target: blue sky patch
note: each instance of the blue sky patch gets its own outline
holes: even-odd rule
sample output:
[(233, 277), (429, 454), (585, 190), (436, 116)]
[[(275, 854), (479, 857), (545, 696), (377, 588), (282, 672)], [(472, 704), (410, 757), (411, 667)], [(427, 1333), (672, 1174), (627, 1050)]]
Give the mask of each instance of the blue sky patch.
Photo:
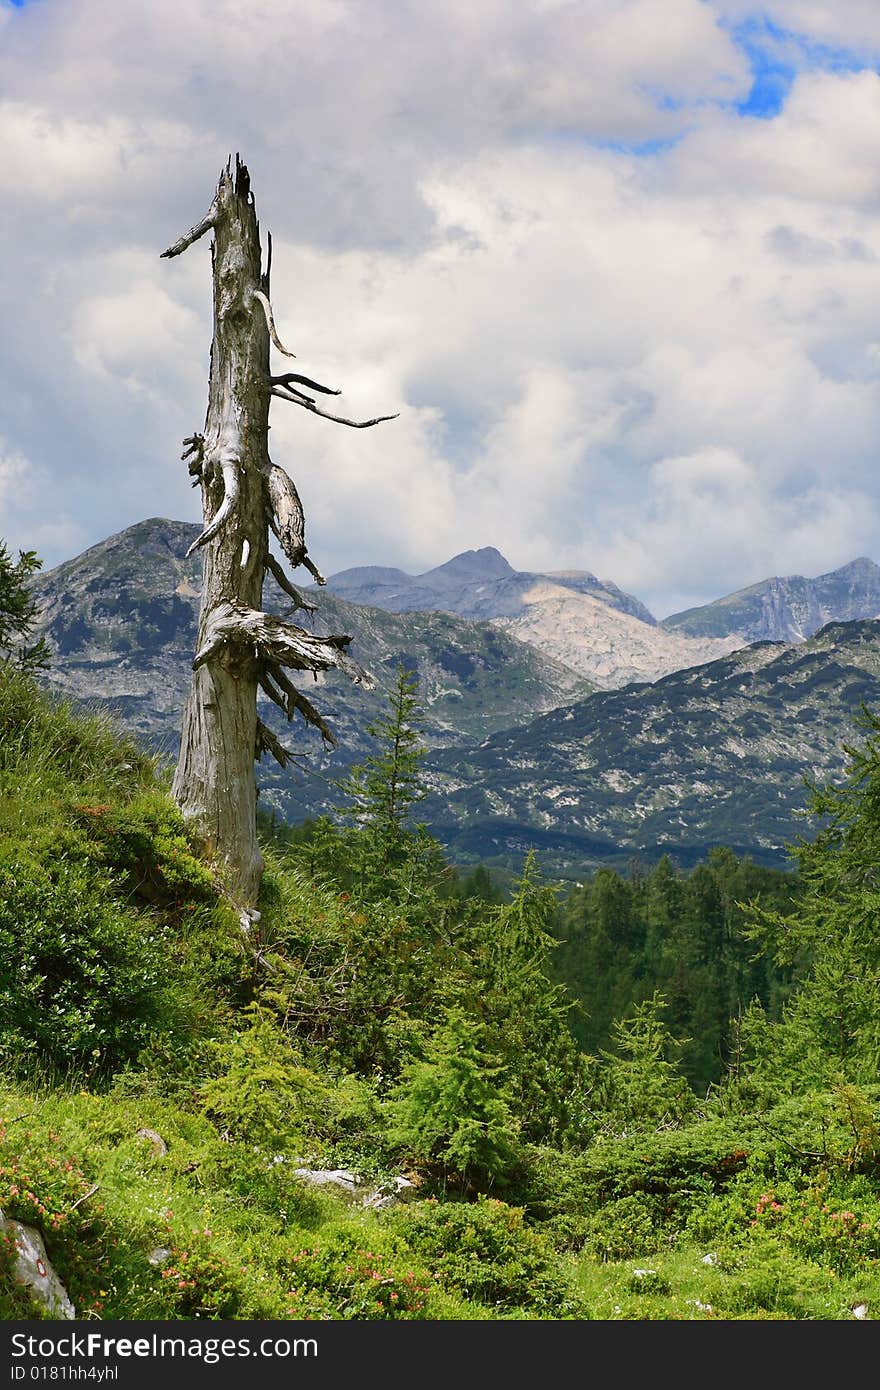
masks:
[(736, 104), (736, 110), (741, 115), (764, 119), (772, 118), (781, 110), (795, 77), (804, 70), (820, 70), (838, 72), (853, 72), (875, 67), (870, 55), (841, 47), (822, 44), (794, 31), (785, 29), (763, 17), (750, 19), (740, 24), (730, 26), (731, 37), (745, 52), (751, 65), (753, 81), (748, 96)]

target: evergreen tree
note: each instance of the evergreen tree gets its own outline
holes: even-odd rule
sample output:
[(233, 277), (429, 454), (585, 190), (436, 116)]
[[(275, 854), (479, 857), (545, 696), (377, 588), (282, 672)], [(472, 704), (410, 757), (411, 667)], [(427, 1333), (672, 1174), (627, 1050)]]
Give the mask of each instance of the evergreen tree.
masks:
[(379, 748), (337, 784), (347, 800), (339, 809), (343, 819), (354, 822), (356, 831), (342, 838), (348, 849), (353, 886), (362, 900), (403, 893), (408, 896), (438, 883), (446, 873), (439, 847), (422, 826), (411, 823), (413, 809), (426, 793), (420, 770), (426, 751), (420, 732), (421, 718), (417, 679), (400, 664), (386, 711), (367, 729)]
[(533, 851), (528, 855), (521, 878), (514, 888), (511, 902), (488, 912), (481, 927), (483, 943), (475, 978), (477, 992), (473, 1006), (486, 1022), (488, 1043), (505, 1065), (511, 1104), (527, 1139), (539, 1143), (562, 1143), (571, 1138), (580, 1116), (585, 1060), (579, 1051), (569, 1022), (573, 1004), (565, 988), (551, 979), (551, 960), (559, 945), (552, 932), (557, 912), (556, 892), (541, 881)]
[(800, 985), (785, 1009), (782, 1024), (770, 1028), (775, 1044), (767, 1050), (763, 1070), (772, 1067), (783, 1084), (800, 1088), (838, 1079), (854, 1082), (875, 1082), (880, 1055), (880, 882), (877, 867), (880, 857), (880, 718), (865, 709), (858, 723), (867, 735), (862, 747), (846, 747), (849, 760), (847, 776), (842, 785), (811, 789), (808, 809), (825, 823), (813, 841), (800, 840), (793, 850), (804, 882), (804, 897), (794, 912), (755, 911), (750, 934), (778, 963), (794, 971)]
[(457, 1009), (451, 1009), (427, 1046), (424, 1059), (410, 1063), (386, 1104), (390, 1123), (389, 1140), (412, 1161), (435, 1167), (443, 1180), (486, 1188), (509, 1174), (516, 1163), (519, 1148), (517, 1128), (508, 1099), (505, 1070), (498, 1057), (487, 1050), (484, 1027)]
[(617, 1134), (651, 1131), (683, 1123), (694, 1110), (695, 1098), (679, 1068), (685, 1040), (674, 1036), (663, 1019), (667, 1001), (659, 992), (641, 1002), (629, 1018), (615, 1021), (612, 1030), (613, 1049), (602, 1051), (603, 1064), (593, 1100), (595, 1112), (603, 1127)]
[(29, 639), (40, 612), (40, 607), (30, 590), (28, 581), (43, 565), (34, 551), (19, 551), (19, 560), (14, 563), (4, 542), (0, 539), (0, 664), (14, 666), (25, 672), (34, 672), (49, 667), (50, 653), (45, 637), (31, 643)]

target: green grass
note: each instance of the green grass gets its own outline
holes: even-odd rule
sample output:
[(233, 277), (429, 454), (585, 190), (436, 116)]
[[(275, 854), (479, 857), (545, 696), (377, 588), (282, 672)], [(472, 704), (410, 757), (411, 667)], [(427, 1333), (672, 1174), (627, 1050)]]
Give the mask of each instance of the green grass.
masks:
[[(408, 1058), (422, 1058), (445, 1002), (438, 982), (468, 983), (462, 971), (481, 928), (476, 918), (455, 938), (452, 911), (437, 924), (393, 902), (364, 905), (309, 875), (302, 859), (269, 846), (259, 933), (248, 943), (148, 757), (101, 718), (83, 719), (16, 678), (0, 672), (0, 1207), (7, 1217), (36, 1225), (81, 1317), (127, 1319), (729, 1319), (844, 1320), (861, 1304), (880, 1312), (880, 1089), (849, 1087), (785, 1101), (737, 1094), (691, 1109), (679, 1123), (647, 1124), (635, 1068), (632, 1116), (585, 1125), (565, 1149), (521, 1143), (503, 1200), (450, 1181), (426, 1160), (414, 1203), (379, 1213), (308, 1186), (294, 1175), (299, 1166), (352, 1167), (374, 1183), (414, 1163), (388, 1136), (388, 1100)], [(0, 1241), (0, 1319), (36, 1315), (13, 1273), (9, 1243)], [(137, 1130), (156, 1130), (168, 1150), (160, 1154)]]

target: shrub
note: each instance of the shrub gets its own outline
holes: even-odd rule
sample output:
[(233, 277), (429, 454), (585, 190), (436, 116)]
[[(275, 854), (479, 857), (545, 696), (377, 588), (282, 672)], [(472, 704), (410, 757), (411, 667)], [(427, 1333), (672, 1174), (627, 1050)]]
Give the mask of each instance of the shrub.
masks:
[(157, 1274), (162, 1286), (162, 1297), (167, 1309), (165, 1316), (182, 1319), (218, 1319), (247, 1317), (253, 1310), (248, 1307), (247, 1291), (241, 1274), (217, 1248), (208, 1227), (171, 1236), (170, 1255)]
[(440, 1204), (431, 1198), (398, 1218), (407, 1242), (443, 1284), (497, 1310), (524, 1308), (537, 1317), (561, 1318), (584, 1315), (551, 1245), (541, 1234), (523, 1226), (524, 1211), (498, 1200), (481, 1196), (475, 1203), (451, 1202)]
[(430, 1280), (425, 1271), (394, 1250), (364, 1248), (364, 1235), (357, 1231), (343, 1229), (332, 1233), (323, 1244), (302, 1249), (292, 1256), (284, 1272), (287, 1285), (287, 1316), (299, 1318), (326, 1317), (349, 1320), (358, 1319), (382, 1320), (419, 1319), (429, 1316)]
[(590, 1254), (603, 1261), (623, 1260), (655, 1252), (665, 1243), (662, 1229), (663, 1209), (659, 1200), (644, 1193), (634, 1193), (607, 1204), (587, 1218), (583, 1223), (581, 1246)]
[(93, 858), (110, 872), (126, 892), (164, 908), (193, 908), (196, 903), (214, 902), (218, 890), (205, 863), (196, 857), (181, 813), (165, 793), (157, 790), (142, 792), (126, 804), (103, 804), (75, 803), (72, 808), (73, 820), (87, 833)]
[(235, 1139), (285, 1152), (309, 1138), (314, 1142), (326, 1117), (336, 1109), (333, 1087), (303, 1064), (302, 1056), (273, 1018), (254, 1003), (244, 1012), (247, 1026), (227, 1040), (213, 1045), (214, 1065), (220, 1074), (203, 1084), (199, 1092), (205, 1112)]
[[(0, 1208), (7, 1217), (37, 1227), (44, 1239), (47, 1251), (80, 1316), (99, 1315), (103, 1312), (106, 1277), (111, 1263), (111, 1241), (104, 1210), (95, 1186), (63, 1145), (60, 1135), (50, 1129), (33, 1134), (26, 1128), (11, 1130), (0, 1124)], [(6, 1249), (7, 1269), (10, 1252)]]
[(85, 865), (63, 862), (48, 870), (22, 858), (0, 863), (0, 1055), (16, 1066), (33, 1057), (62, 1071), (74, 1066), (113, 1068), (135, 1057), (152, 1030), (166, 1020), (169, 1000), (165, 990), (166, 950), (162, 931), (115, 904)]

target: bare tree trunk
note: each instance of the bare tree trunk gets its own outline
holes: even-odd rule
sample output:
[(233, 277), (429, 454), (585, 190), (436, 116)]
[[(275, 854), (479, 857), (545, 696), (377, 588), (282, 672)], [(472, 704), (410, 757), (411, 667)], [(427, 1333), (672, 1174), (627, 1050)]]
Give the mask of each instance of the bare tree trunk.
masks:
[[(324, 582), (307, 553), (301, 504), (293, 481), (268, 458), (269, 401), (274, 394), (323, 415), (297, 384), (327, 393), (329, 389), (291, 372), (275, 378), (270, 375), (270, 340), (288, 357), (277, 335), (270, 301), (269, 266), (262, 272), (259, 230), (247, 168), (237, 159), (222, 172), (214, 201), (206, 217), (162, 254), (173, 258), (211, 229), (214, 307), (208, 405), (204, 433), (186, 439), (183, 457), (202, 492), (205, 528), (191, 549), (204, 548), (204, 574), (197, 649), (191, 690), (184, 712), (180, 751), (172, 791), (184, 814), (223, 867), (228, 893), (243, 912), (254, 908), (263, 866), (256, 833), (255, 759), (270, 751), (284, 766), (290, 755), (257, 718), (257, 686), (279, 704), (290, 720), (297, 711), (330, 742), (333, 736), (311, 703), (289, 682), (282, 667), (314, 671), (340, 666), (356, 681), (370, 683), (366, 673), (344, 654), (349, 637), (318, 637), (261, 612), (263, 581), (268, 568), (300, 608), (309, 608), (268, 550), (270, 525), (292, 566), (305, 565), (320, 583)], [(345, 425), (357, 423), (329, 415)]]

